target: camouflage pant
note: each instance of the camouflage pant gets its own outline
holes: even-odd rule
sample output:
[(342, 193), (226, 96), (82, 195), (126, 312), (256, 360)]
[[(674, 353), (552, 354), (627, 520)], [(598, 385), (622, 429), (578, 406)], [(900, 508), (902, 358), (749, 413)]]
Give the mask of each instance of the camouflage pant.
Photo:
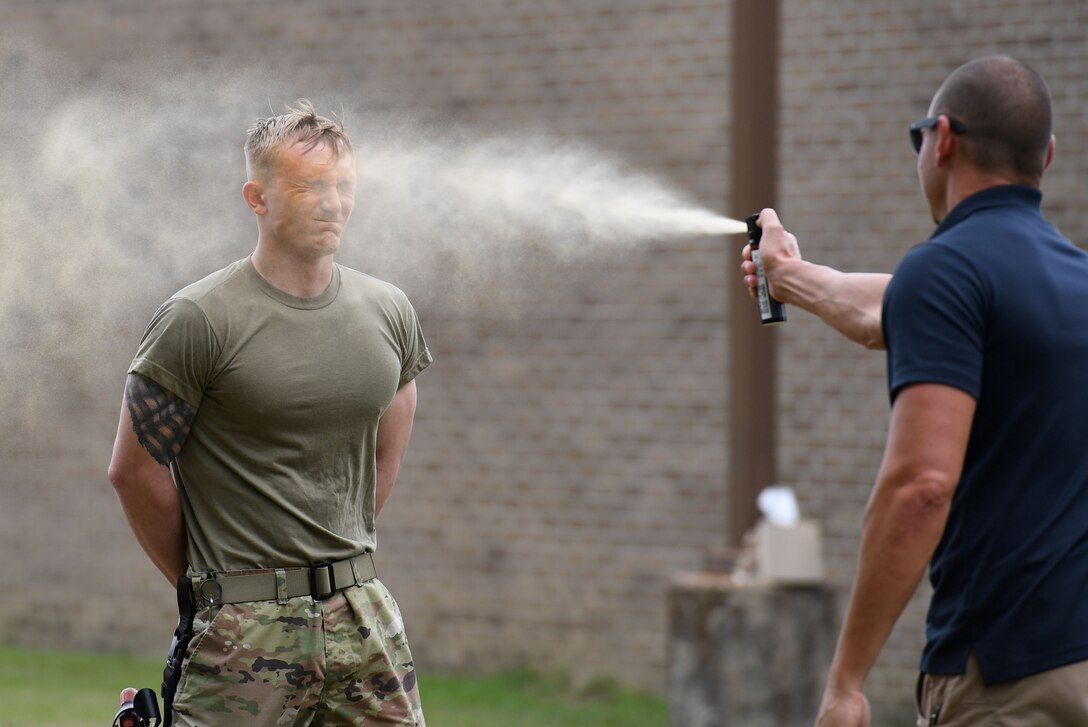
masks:
[(175, 726), (182, 727), (238, 727), (346, 725), (359, 726), (386, 725), (425, 727), (413, 664), (399, 609), (387, 588), (377, 579), (344, 590), (325, 601), (315, 601), (308, 596), (290, 599), (284, 606), (274, 601), (229, 604), (201, 611), (197, 616), (174, 703)]

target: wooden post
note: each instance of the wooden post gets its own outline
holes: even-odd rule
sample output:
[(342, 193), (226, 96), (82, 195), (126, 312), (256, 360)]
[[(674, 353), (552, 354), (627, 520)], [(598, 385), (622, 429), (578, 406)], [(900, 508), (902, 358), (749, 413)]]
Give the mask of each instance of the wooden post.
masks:
[[(736, 547), (757, 518), (756, 497), (761, 489), (774, 481), (775, 429), (775, 382), (774, 327), (761, 325), (756, 304), (748, 296), (739, 271), (740, 256), (733, 249), (727, 259), (729, 321), (730, 383), (728, 499), (729, 505), (728, 531), (729, 544)], [(730, 215), (740, 218), (775, 204), (776, 179), (778, 0), (734, 0), (732, 37), (732, 163)], [(729, 238), (731, 243), (742, 244), (738, 238)]]

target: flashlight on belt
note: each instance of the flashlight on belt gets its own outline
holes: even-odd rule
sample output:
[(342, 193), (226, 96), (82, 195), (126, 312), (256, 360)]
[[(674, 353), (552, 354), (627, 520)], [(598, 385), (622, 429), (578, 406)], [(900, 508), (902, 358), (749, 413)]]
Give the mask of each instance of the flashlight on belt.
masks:
[(762, 263), (760, 259), (759, 245), (762, 237), (762, 229), (756, 224), (760, 213), (749, 215), (745, 220), (748, 230), (748, 242), (751, 250), (752, 260), (756, 267), (756, 272), (758, 281), (757, 292), (758, 303), (760, 312), (761, 324), (773, 324), (787, 321), (785, 305), (771, 296)]

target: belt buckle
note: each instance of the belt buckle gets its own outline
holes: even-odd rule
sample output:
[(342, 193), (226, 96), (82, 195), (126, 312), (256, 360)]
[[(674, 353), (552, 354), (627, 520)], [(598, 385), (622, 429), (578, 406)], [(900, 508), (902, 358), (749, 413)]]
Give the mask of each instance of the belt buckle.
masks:
[[(308, 568), (308, 574), (310, 589), (310, 596), (316, 600), (326, 600), (336, 594), (338, 590), (337, 586), (332, 562), (327, 561), (314, 564)], [(323, 569), (328, 573), (329, 590), (324, 592), (319, 590), (317, 580), (318, 572)]]

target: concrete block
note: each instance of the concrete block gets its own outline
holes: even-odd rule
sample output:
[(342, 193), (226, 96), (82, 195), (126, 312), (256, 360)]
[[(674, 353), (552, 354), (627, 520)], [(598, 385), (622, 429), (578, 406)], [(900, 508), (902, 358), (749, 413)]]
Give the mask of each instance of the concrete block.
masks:
[(810, 727), (815, 717), (835, 642), (833, 591), (822, 586), (786, 587), (767, 584), (735, 585), (727, 575), (700, 573), (677, 577), (669, 594), (668, 700), (672, 727)]

